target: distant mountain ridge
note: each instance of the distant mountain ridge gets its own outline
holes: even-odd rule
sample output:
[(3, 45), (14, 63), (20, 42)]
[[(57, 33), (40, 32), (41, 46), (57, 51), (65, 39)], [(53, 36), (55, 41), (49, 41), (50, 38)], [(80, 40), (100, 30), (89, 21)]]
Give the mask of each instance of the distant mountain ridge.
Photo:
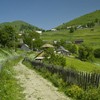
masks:
[(0, 23), (0, 27), (6, 26), (7, 25), (11, 26), (15, 28), (15, 30), (19, 32), (19, 31), (28, 30), (35, 30), (33, 31), (38, 30), (44, 30), (36, 26), (30, 24), (26, 22), (19, 20), (15, 20), (17, 21), (8, 22)]
[(65, 29), (70, 26), (81, 25), (85, 25), (90, 22), (92, 22), (99, 21), (100, 23), (100, 10), (96, 10), (96, 11), (89, 13), (74, 19), (68, 22), (62, 24), (56, 27), (56, 29)]

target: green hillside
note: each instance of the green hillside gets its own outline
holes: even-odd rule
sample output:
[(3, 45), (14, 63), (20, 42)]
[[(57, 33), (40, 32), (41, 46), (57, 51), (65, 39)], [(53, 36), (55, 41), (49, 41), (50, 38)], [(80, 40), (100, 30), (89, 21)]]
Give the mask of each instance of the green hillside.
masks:
[[(58, 30), (54, 31), (50, 31), (44, 32), (42, 36), (41, 37), (43, 40), (51, 42), (55, 40), (58, 41), (60, 41), (62, 39), (67, 41), (71, 41), (74, 42), (76, 40), (83, 40), (85, 44), (89, 44), (90, 45), (94, 48), (99, 48), (100, 46), (100, 10), (96, 10), (98, 11), (93, 12), (77, 18), (69, 22), (64, 24), (57, 27)], [(75, 28), (74, 26), (83, 25), (85, 25), (90, 22), (93, 22), (94, 24), (94, 26), (92, 27), (87, 27), (74, 29), (74, 33), (73, 31), (71, 34), (70, 29), (67, 29), (68, 26), (73, 26)]]
[(0, 24), (0, 27), (2, 27), (6, 25), (9, 25), (15, 28), (15, 30), (19, 32), (19, 31), (30, 30), (43, 30), (39, 28), (30, 24), (23, 21), (17, 20), (18, 21), (9, 22), (5, 22)]
[(68, 22), (64, 23), (61, 25), (55, 28), (60, 29), (64, 29), (68, 27), (69, 26), (81, 25), (85, 25), (90, 22), (99, 22), (100, 24), (100, 10), (96, 10), (96, 11), (90, 13), (79, 17), (72, 20)]
[(95, 26), (94, 28), (94, 32), (93, 30), (92, 32), (90, 28), (83, 29), (79, 29), (74, 32), (75, 33), (70, 33), (69, 30), (61, 30), (54, 32), (50, 31), (48, 32), (44, 32), (42, 36), (41, 34), (41, 38), (46, 41), (50, 42), (55, 41), (53, 40), (60, 41), (62, 39), (67, 41), (71, 41), (74, 42), (76, 40), (82, 39), (84, 42), (85, 43), (90, 45), (94, 48), (99, 48), (100, 46), (100, 26)]

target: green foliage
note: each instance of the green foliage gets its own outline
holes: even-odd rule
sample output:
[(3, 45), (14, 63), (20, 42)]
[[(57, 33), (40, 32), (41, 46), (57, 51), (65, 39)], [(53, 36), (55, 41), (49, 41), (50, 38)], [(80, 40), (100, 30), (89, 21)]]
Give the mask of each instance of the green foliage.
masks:
[(90, 47), (86, 45), (81, 45), (79, 48), (79, 59), (83, 60), (84, 61), (88, 61), (86, 60), (90, 61), (93, 61), (94, 58), (93, 53), (93, 49)]
[(95, 23), (93, 22), (89, 22), (88, 24), (87, 22), (87, 27), (91, 28), (95, 26)]
[(100, 58), (100, 48), (98, 48), (94, 50), (94, 55), (96, 58)]
[(15, 42), (17, 41), (17, 34), (15, 32), (14, 28), (10, 26), (6, 26), (1, 29), (0, 30), (0, 43), (3, 47), (7, 47), (5, 46), (9, 47), (13, 47)]
[(100, 94), (99, 96), (100, 90), (100, 88), (96, 89), (97, 88), (89, 88), (88, 90), (84, 90), (76, 85), (73, 85), (67, 89), (65, 93), (70, 97), (71, 97), (77, 100), (99, 100), (100, 98)]
[(89, 89), (85, 91), (81, 100), (100, 100), (100, 89), (98, 88), (99, 89), (92, 88), (90, 89)]
[[(31, 49), (36, 48), (40, 48), (42, 46), (43, 42), (40, 38), (40, 34), (36, 32), (32, 31), (28, 32), (28, 33), (23, 35), (23, 39), (24, 43), (28, 45)], [(34, 38), (34, 42), (33, 40)]]
[(45, 50), (45, 59), (44, 60), (49, 63), (55, 65), (64, 67), (65, 65), (66, 67), (66, 58), (62, 56), (54, 54), (54, 50), (51, 48), (49, 48)]
[(67, 89), (65, 93), (70, 97), (72, 97), (78, 100), (80, 100), (81, 99), (82, 100), (82, 94), (83, 96), (84, 90), (79, 87), (76, 85), (72, 85), (71, 87)]
[(69, 50), (70, 52), (74, 54), (78, 54), (78, 46), (75, 44), (66, 44), (65, 48)]
[(45, 43), (39, 38), (34, 41), (33, 42), (33, 48), (37, 49), (41, 49), (41, 46)]
[(72, 26), (70, 29), (70, 33), (73, 33), (74, 32), (74, 28)]

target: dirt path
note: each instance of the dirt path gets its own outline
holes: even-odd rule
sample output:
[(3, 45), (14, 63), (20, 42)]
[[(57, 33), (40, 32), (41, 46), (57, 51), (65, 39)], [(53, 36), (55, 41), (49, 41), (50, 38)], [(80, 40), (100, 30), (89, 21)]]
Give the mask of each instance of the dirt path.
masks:
[(57, 87), (56, 89), (50, 82), (43, 78), (35, 72), (35, 71), (28, 68), (20, 62), (19, 62), (17, 66), (14, 66), (14, 68), (17, 74), (16, 77), (19, 81), (20, 82), (22, 87), (24, 87), (24, 92), (26, 95), (26, 100), (71, 100), (63, 94), (57, 91)]

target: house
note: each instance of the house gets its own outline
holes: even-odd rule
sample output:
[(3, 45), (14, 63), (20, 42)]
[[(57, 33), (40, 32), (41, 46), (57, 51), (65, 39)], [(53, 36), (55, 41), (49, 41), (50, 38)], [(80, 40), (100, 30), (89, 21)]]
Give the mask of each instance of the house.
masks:
[(73, 26), (68, 26), (67, 29), (69, 29)]
[(75, 40), (74, 43), (76, 44), (80, 44), (84, 42), (81, 38), (80, 40)]
[(72, 54), (62, 46), (60, 46), (57, 51), (58, 53), (69, 56), (70, 55)]
[(51, 29), (51, 31), (57, 31), (57, 29)]
[(37, 61), (42, 61), (44, 58), (44, 51), (39, 52), (37, 55), (36, 55), (34, 59)]
[(41, 61), (45, 58), (43, 57), (36, 57), (35, 60), (37, 61)]
[(31, 51), (30, 50), (28, 45), (23, 43), (21, 46), (21, 50), (27, 51)]
[(42, 31), (35, 31), (38, 33), (41, 35), (42, 35)]
[(54, 46), (50, 44), (45, 44), (41, 47), (44, 48), (53, 48)]

